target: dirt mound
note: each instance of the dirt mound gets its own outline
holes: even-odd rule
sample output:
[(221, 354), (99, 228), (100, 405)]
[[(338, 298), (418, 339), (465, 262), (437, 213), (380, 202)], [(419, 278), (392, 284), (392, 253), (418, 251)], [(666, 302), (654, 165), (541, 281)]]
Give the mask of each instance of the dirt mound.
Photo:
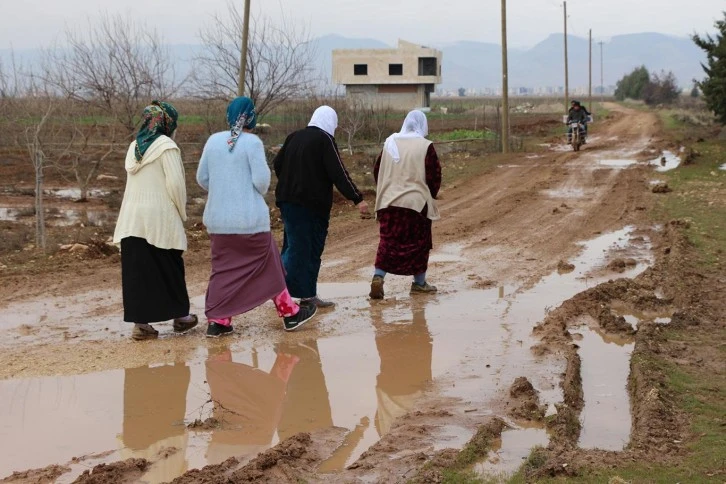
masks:
[(508, 403), (509, 408), (508, 414), (511, 418), (538, 421), (543, 419), (546, 412), (546, 406), (540, 404), (539, 395), (537, 391), (526, 377), (518, 377), (514, 382), (510, 388), (509, 394), (511, 399)]
[(11, 475), (1, 480), (0, 483), (7, 484), (43, 484), (56, 482), (57, 478), (66, 473), (71, 471), (70, 467), (57, 465), (51, 465), (44, 468), (24, 471), (20, 472), (15, 472)]
[(697, 326), (701, 324), (700, 318), (699, 318), (691, 312), (687, 310), (681, 310), (675, 312), (672, 317), (670, 325), (677, 328), (683, 328), (691, 326)]
[(213, 430), (219, 428), (221, 424), (219, 420), (213, 417), (210, 417), (205, 420), (197, 419), (187, 425), (187, 429), (194, 430), (202, 431)]
[(597, 320), (601, 328), (610, 333), (622, 333), (630, 335), (635, 334), (635, 329), (631, 324), (627, 322), (623, 316), (617, 316), (612, 313), (609, 308), (602, 308), (598, 315)]
[(192, 470), (175, 479), (172, 484), (214, 483), (245, 482), (296, 483), (305, 480), (303, 476), (314, 471), (312, 464), (320, 461), (314, 450), (313, 441), (309, 433), (302, 433), (289, 438), (278, 445), (260, 454), (246, 465), (236, 470), (239, 462), (236, 458), (231, 458), (221, 464), (207, 466), (199, 470)]
[(232, 457), (219, 464), (205, 466), (201, 469), (191, 469), (181, 476), (173, 480), (171, 484), (194, 484), (203, 482), (207, 483), (228, 482), (227, 476), (230, 471), (238, 467), (240, 463), (237, 458)]
[(637, 260), (630, 258), (625, 259), (621, 258), (618, 258), (613, 260), (608, 264), (608, 268), (614, 271), (622, 273), (627, 269), (633, 267), (637, 266)]
[(96, 466), (91, 470), (87, 470), (73, 482), (75, 484), (116, 484), (133, 483), (138, 482), (143, 473), (147, 470), (151, 463), (145, 459), (141, 458), (133, 458), (109, 464), (100, 464)]
[(672, 189), (665, 183), (659, 183), (654, 185), (651, 189), (652, 193), (659, 194), (663, 194), (672, 192)]
[(574, 264), (561, 260), (560, 260), (557, 267), (557, 270), (559, 274), (565, 274), (573, 272), (575, 268)]

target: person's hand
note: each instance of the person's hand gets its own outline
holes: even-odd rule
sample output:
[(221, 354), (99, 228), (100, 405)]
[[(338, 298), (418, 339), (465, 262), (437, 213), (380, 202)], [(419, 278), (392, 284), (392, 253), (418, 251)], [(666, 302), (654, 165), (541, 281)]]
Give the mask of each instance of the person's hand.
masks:
[(359, 210), (361, 218), (365, 219), (369, 219), (373, 217), (372, 216), (369, 210), (369, 206), (365, 200), (362, 200), (357, 206)]

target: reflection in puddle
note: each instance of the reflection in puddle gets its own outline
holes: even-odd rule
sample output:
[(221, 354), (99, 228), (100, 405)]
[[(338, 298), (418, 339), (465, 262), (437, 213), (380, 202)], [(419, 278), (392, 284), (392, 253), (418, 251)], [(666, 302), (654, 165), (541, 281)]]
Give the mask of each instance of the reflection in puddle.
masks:
[(552, 189), (542, 190), (542, 194), (549, 197), (554, 198), (564, 198), (568, 199), (575, 198), (581, 198), (585, 196), (585, 191), (581, 188), (564, 188), (562, 189)]
[(20, 210), (15, 208), (5, 207), (0, 207), (0, 221), (17, 221), (20, 216)]
[(634, 347), (634, 339), (629, 337), (604, 335), (598, 331), (585, 328), (577, 330), (582, 337), (577, 343), (580, 348), (578, 352), (582, 361), (581, 371), (584, 400), (584, 408), (580, 416), (582, 427), (578, 446), (585, 449), (622, 450), (629, 440), (631, 429), (630, 400), (627, 388), (631, 353)]
[[(647, 311), (635, 310), (628, 305), (617, 301), (612, 303), (612, 306), (615, 316), (623, 316), (627, 322), (637, 329), (639, 324), (643, 321), (651, 321), (657, 324), (669, 324), (671, 321), (671, 315), (672, 311), (667, 309), (663, 309), (656, 311)], [(656, 296), (662, 299), (664, 296), (656, 291)]]
[(666, 172), (672, 170), (676, 168), (680, 165), (681, 161), (680, 157), (674, 153), (666, 150), (662, 154), (661, 156), (650, 161), (650, 164), (656, 166), (656, 171), (661, 172)]
[(491, 450), (486, 460), (477, 464), (474, 469), (477, 473), (488, 476), (495, 476), (499, 482), (506, 482), (521, 466), (530, 454), (532, 449), (537, 446), (546, 447), (550, 441), (544, 426), (523, 427), (506, 430), (501, 434), (501, 438), (494, 440)]
[[(115, 224), (117, 216), (115, 212), (109, 210), (79, 209), (65, 209), (49, 208), (45, 210), (46, 216), (46, 223), (51, 226), (62, 227), (71, 226), (82, 224), (86, 226), (103, 227)], [(21, 222), (29, 225), (34, 223), (34, 212), (32, 207), (21, 208), (7, 207), (0, 207), (0, 221)]]
[[(43, 191), (46, 195), (59, 198), (78, 200), (81, 196), (81, 190), (78, 188), (64, 188), (62, 189), (47, 189)], [(86, 194), (90, 198), (100, 198), (106, 196), (110, 193), (109, 190), (99, 189), (89, 189)]]
[[(418, 397), (432, 388), (441, 396), (481, 403), (483, 412), (519, 376), (528, 375), (547, 406), (562, 400), (559, 378), (565, 364), (557, 356), (535, 357), (529, 348), (536, 342), (531, 333), (548, 309), (609, 278), (613, 274), (593, 275), (612, 251), (630, 242), (632, 226), (585, 242), (581, 254), (570, 261), (576, 269), (567, 274), (552, 273), (528, 289), (502, 288), (455, 291), (422, 298), (407, 296), (408, 278), (392, 278), (390, 298), (379, 303), (367, 301), (368, 282), (319, 284), (320, 294), (338, 300), (336, 311), (323, 312), (316, 324), (327, 330), (354, 320), (350, 332), (306, 340), (305, 331), (286, 336), (285, 343), (252, 345), (245, 337), (220, 344), (209, 343), (186, 363), (113, 371), (87, 375), (0, 381), (0, 427), (8, 440), (15, 443), (0, 464), (0, 476), (19, 470), (66, 462), (73, 457), (114, 450), (104, 461), (133, 456), (154, 457), (166, 446), (181, 450), (151, 467), (144, 479), (149, 482), (169, 481), (187, 469), (220, 462), (231, 455), (250, 457), (293, 434), (336, 426), (350, 431), (342, 444), (322, 468), (331, 473), (350, 464), (391, 429), (394, 420), (414, 408)], [(26, 310), (33, 309), (29, 330), (51, 324), (43, 318), (51, 314), (52, 325), (67, 324), (72, 332), (88, 326), (113, 327), (111, 320), (85, 312), (117, 303), (118, 296), (98, 292), (69, 302), (46, 300), (43, 308), (9, 305), (0, 321), (3, 328), (15, 328), (18, 321), (28, 320)], [(538, 435), (514, 433), (503, 435), (502, 455), (519, 455), (542, 441)], [(438, 439), (460, 444), (469, 436), (456, 429), (444, 429)], [(217, 424), (187, 429), (186, 424), (215, 417)], [(500, 468), (491, 462), (486, 470), (503, 471), (517, 458), (506, 457)], [(649, 260), (646, 243), (633, 248), (639, 260)], [(647, 266), (642, 263), (617, 276), (633, 277)], [(460, 246), (447, 246), (445, 254), (460, 257)], [(615, 378), (624, 388), (627, 369)], [(582, 358), (587, 363), (589, 351), (583, 340)], [(204, 299), (202, 294), (192, 299), (195, 307)], [(97, 339), (99, 330), (83, 329)], [(629, 421), (628, 405), (620, 416)], [(254, 335), (252, 324), (244, 329)]]
[(461, 244), (447, 244), (435, 251), (430, 255), (429, 260), (430, 263), (443, 262), (456, 262), (464, 260), (462, 253), (464, 246)]
[(625, 168), (636, 164), (637, 162), (635, 160), (623, 159), (605, 159), (603, 160), (599, 160), (599, 165), (615, 168)]

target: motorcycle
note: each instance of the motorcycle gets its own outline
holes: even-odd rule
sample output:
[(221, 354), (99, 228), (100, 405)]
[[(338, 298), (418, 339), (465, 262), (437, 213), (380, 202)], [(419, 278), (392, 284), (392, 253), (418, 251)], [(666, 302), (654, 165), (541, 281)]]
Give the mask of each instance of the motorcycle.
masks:
[(568, 124), (568, 143), (572, 146), (574, 151), (576, 152), (580, 151), (581, 147), (585, 142), (586, 135), (585, 134), (585, 128), (584, 124), (577, 122), (573, 122)]

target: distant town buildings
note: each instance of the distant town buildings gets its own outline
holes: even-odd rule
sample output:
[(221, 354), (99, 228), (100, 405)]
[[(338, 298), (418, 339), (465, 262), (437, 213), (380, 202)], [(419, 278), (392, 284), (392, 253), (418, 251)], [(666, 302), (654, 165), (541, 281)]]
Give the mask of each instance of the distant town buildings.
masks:
[(389, 107), (394, 109), (407, 110), (425, 107), (430, 107), (430, 95), (435, 92), (435, 85), (442, 83), (442, 51), (399, 40), (398, 47), (394, 49), (363, 49), (333, 50), (332, 57), (332, 79), (335, 84), (344, 85), (347, 99), (360, 102), (368, 107)]
[[(554, 87), (549, 86), (545, 87), (520, 87), (510, 88), (509, 96), (534, 97), (560, 97), (564, 96), (564, 86), (560, 86)], [(468, 88), (464, 90), (465, 96), (472, 97), (501, 97), (502, 93), (501, 88), (486, 88), (474, 89)], [(606, 86), (602, 89), (598, 86), (593, 86), (592, 90), (593, 96), (598, 95), (613, 95), (616, 86)], [(588, 94), (588, 87), (576, 87), (570, 89), (570, 97), (586, 97)], [(435, 94), (440, 97), (460, 97), (460, 90), (452, 90), (438, 89)]]

